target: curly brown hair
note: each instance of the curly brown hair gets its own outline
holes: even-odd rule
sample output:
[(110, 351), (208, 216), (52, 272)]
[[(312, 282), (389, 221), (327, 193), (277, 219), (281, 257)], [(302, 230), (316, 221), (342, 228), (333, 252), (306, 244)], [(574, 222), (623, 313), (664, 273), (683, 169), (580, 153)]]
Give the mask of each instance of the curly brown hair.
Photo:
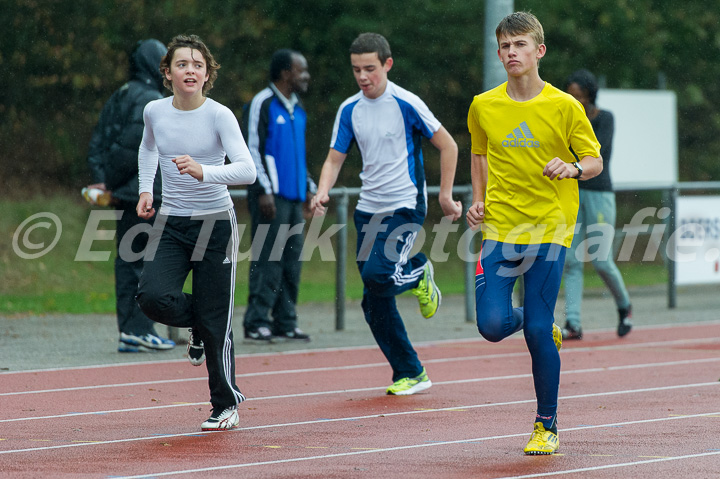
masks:
[(166, 88), (173, 92), (171, 81), (165, 76), (165, 72), (170, 70), (172, 59), (176, 50), (180, 48), (188, 48), (199, 51), (205, 57), (208, 79), (203, 86), (203, 95), (206, 95), (208, 91), (212, 89), (214, 81), (216, 80), (221, 65), (215, 60), (209, 49), (198, 35), (189, 35), (181, 34), (174, 37), (167, 46), (168, 52), (162, 59), (159, 68), (163, 76), (163, 83)]

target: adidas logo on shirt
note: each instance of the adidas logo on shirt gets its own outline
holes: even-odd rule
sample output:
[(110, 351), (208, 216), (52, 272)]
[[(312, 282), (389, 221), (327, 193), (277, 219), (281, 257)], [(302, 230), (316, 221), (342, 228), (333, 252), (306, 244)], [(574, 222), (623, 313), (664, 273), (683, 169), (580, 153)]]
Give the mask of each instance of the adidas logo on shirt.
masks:
[(507, 139), (502, 142), (502, 147), (515, 147), (538, 148), (540, 147), (540, 142), (535, 139), (526, 122), (522, 122), (518, 127), (513, 130), (513, 132), (507, 135)]
[(286, 121), (282, 115), (278, 115), (277, 119), (276, 120), (276, 124), (285, 124), (286, 122)]
[(223, 262), (223, 264), (230, 264), (231, 262), (227, 256)]

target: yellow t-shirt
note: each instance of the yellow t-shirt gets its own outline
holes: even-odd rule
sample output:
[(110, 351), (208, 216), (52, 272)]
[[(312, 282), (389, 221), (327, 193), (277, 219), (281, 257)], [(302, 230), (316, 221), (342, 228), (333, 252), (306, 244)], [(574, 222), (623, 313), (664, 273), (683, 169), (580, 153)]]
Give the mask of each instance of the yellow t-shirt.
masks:
[(556, 243), (569, 247), (572, 241), (579, 203), (577, 179), (551, 180), (542, 174), (545, 165), (555, 156), (567, 162), (576, 161), (571, 149), (581, 158), (585, 156), (599, 157), (600, 146), (581, 104), (571, 96), (547, 83), (540, 94), (529, 101), (518, 102), (508, 97), (505, 83), (474, 98), (468, 114), (468, 125), (472, 141), (472, 153), (488, 156), (488, 180), (485, 198), (484, 238), (514, 244)]

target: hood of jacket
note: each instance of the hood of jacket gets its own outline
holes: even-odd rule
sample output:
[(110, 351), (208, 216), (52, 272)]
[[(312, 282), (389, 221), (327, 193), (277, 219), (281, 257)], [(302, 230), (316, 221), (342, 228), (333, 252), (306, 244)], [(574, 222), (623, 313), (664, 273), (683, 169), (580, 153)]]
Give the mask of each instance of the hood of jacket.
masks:
[(156, 39), (141, 40), (137, 44), (131, 55), (130, 64), (130, 79), (137, 80), (152, 86), (159, 91), (163, 92), (163, 78), (159, 68), (160, 62), (163, 56), (167, 53), (167, 49), (165, 45)]

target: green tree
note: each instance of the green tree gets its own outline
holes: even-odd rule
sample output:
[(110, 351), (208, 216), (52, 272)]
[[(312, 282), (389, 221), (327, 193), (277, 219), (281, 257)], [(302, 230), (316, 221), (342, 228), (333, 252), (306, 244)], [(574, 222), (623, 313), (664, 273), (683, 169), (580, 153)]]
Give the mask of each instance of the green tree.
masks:
[[(4, 147), (3, 193), (61, 187), (77, 189), (88, 180), (85, 159), (88, 141), (104, 101), (126, 80), (128, 55), (137, 40), (154, 37), (166, 42), (177, 33), (197, 33), (208, 43), (223, 67), (211, 95), (240, 114), (242, 108), (267, 81), (268, 60), (275, 49), (287, 46), (302, 51), (308, 59), (313, 80), (304, 100), (311, 116), (308, 140), (312, 170), (317, 174), (326, 153), (336, 109), (342, 100), (356, 91), (347, 52), (351, 40), (362, 31), (376, 31), (388, 36), (396, 61), (390, 78), (422, 97), (456, 139), (460, 147), (459, 183), (469, 183), (469, 139), (465, 123), (469, 103), (482, 87), (483, 3), (462, 1), (412, 0), (403, 3), (377, 0), (316, 1), (260, 0), (252, 2), (209, 0), (161, 1), (127, 0), (76, 2), (65, 0), (0, 0), (0, 8), (11, 31), (0, 44), (0, 59), (7, 68), (6, 86), (0, 93), (0, 142)], [(720, 180), (720, 140), (716, 132), (720, 122), (720, 91), (715, 79), (720, 73), (720, 0), (679, 4), (665, 0), (516, 0), (515, 8), (532, 10), (544, 24), (549, 52), (541, 67), (543, 78), (560, 87), (570, 72), (582, 66), (603, 77), (610, 88), (657, 88), (660, 78), (678, 94), (680, 170), (681, 180)], [(428, 182), (438, 182), (438, 168), (432, 147), (428, 149)], [(341, 183), (358, 185), (354, 169), (344, 169)]]

